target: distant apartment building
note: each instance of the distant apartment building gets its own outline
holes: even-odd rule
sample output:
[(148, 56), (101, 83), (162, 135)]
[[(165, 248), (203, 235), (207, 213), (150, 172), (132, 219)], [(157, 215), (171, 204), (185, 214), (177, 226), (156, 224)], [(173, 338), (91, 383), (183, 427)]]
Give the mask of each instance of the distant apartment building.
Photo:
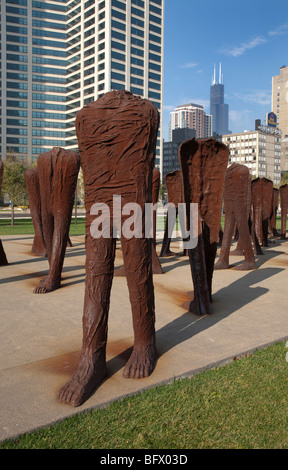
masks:
[(287, 172), (288, 168), (288, 148), (287, 144), (288, 134), (288, 67), (282, 66), (280, 69), (280, 74), (272, 77), (272, 111), (276, 114), (277, 118), (277, 122), (278, 126), (282, 133), (282, 139), (281, 162), (281, 169)]
[(180, 144), (186, 140), (191, 139), (195, 137), (196, 133), (195, 129), (185, 128), (177, 129), (172, 130), (172, 140), (168, 142), (164, 142), (163, 147), (163, 169), (162, 180), (164, 184), (166, 174), (176, 170), (180, 169), (180, 164), (178, 155), (178, 151)]
[(214, 66), (214, 75), (212, 80), (212, 84), (210, 88), (210, 113), (212, 117), (212, 129), (213, 135), (224, 135), (230, 133), (229, 128), (229, 106), (224, 103), (224, 88), (223, 77), (220, 63), (219, 74), (219, 78), (217, 81), (216, 73), (216, 69)]
[[(10, 152), (15, 154), (20, 158), (27, 158), (31, 161), (35, 160), (39, 154), (57, 146), (76, 149), (78, 145), (75, 135), (75, 119), (77, 111), (88, 103), (97, 99), (108, 91), (125, 89), (152, 101), (158, 109), (162, 120), (163, 92), (163, 36), (164, 0), (1, 0), (1, 89), (2, 95), (1, 134), (1, 157), (3, 161)], [(158, 136), (156, 154), (156, 166), (161, 167), (163, 138), (161, 121)]]
[(210, 137), (212, 134), (212, 120), (211, 116), (207, 114), (204, 110), (203, 106), (196, 104), (192, 103), (180, 106), (170, 113), (169, 134), (169, 140), (172, 141), (172, 133), (174, 129), (189, 128), (195, 130), (195, 134), (196, 138), (201, 138)]
[(280, 135), (268, 133), (264, 131), (256, 130), (254, 131), (246, 131), (242, 133), (230, 134), (222, 136), (222, 142), (229, 147), (230, 152), (229, 159), (229, 165), (233, 163), (238, 163), (246, 165), (249, 169), (252, 177), (265, 177), (271, 179), (275, 185), (279, 185), (281, 178), (281, 167), (280, 163), (281, 155), (281, 139)]

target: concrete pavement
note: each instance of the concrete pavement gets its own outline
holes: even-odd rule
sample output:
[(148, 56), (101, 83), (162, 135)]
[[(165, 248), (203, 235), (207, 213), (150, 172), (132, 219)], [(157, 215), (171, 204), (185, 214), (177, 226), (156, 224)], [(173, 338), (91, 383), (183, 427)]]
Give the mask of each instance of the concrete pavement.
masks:
[[(85, 276), (85, 249), (83, 236), (71, 237), (73, 246), (67, 249), (64, 266), (62, 288), (49, 294), (35, 296), (33, 289), (48, 270), (47, 259), (31, 255), (33, 236), (1, 236), (9, 265), (0, 269), (0, 441), (46, 426), (85, 410), (105, 406), (110, 402), (160, 384), (169, 382), (179, 377), (192, 376), (199, 371), (230, 362), (233, 358), (288, 338), (288, 319), (287, 296), (288, 274), (288, 242), (272, 238), (268, 248), (263, 249), (265, 255), (256, 257), (258, 270), (252, 271), (239, 271), (232, 269), (214, 272), (213, 285), (213, 312), (211, 316), (197, 317), (180, 306), (188, 298), (187, 293), (192, 290), (192, 282), (188, 258), (181, 256), (180, 244), (175, 238), (171, 248), (179, 255), (161, 260), (163, 274), (154, 276), (156, 311), (157, 344), (159, 359), (155, 370), (149, 378), (137, 380), (123, 378), (122, 372), (133, 343), (133, 333), (128, 290), (125, 278), (114, 277), (111, 298), (107, 355), (109, 376), (98, 388), (94, 395), (78, 409), (57, 402), (57, 392), (71, 376), (77, 366), (82, 340), (82, 318)], [(116, 266), (122, 264), (121, 249), (117, 248)], [(231, 256), (230, 261), (235, 267), (243, 258)], [(159, 232), (159, 253), (162, 236)]]

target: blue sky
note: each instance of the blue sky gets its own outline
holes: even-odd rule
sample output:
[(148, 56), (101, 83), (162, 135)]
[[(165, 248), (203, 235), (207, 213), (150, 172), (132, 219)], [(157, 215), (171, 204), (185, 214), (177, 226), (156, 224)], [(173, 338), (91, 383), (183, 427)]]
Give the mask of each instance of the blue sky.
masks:
[(231, 0), (165, 0), (164, 47), (164, 105), (163, 114), (164, 140), (168, 141), (169, 114), (176, 106), (192, 102), (203, 105), (206, 112), (210, 113), (210, 88), (215, 63), (217, 72), (221, 61), (225, 90), (225, 101), (229, 106), (229, 129), (233, 132), (240, 132), (254, 129), (255, 119), (266, 120), (266, 115), (271, 109), (272, 76), (278, 75), (282, 65), (288, 65), (288, 0), (282, 0), (242, 0), (238, 2)]

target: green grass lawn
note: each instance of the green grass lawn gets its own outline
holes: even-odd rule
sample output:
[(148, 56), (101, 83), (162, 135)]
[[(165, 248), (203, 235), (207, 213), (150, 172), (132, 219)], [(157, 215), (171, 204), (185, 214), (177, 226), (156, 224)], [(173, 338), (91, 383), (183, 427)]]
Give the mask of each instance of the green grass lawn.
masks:
[(190, 379), (177, 380), (172, 385), (163, 385), (113, 403), (104, 409), (86, 412), (65, 420), (54, 425), (0, 444), (0, 449), (288, 449), (288, 394), (287, 390), (288, 364), (286, 360), (287, 346), (281, 342), (246, 357), (235, 361), (231, 364), (201, 373)]
[[(11, 226), (11, 219), (6, 219), (0, 218), (0, 235), (34, 235), (34, 228), (31, 219), (24, 219), (14, 218), (14, 226)], [(70, 228), (70, 235), (81, 235), (85, 234), (85, 218), (77, 218), (77, 224), (75, 224), (75, 220), (73, 217)]]
[[(34, 234), (34, 228), (31, 219), (20, 219), (16, 218), (14, 226), (12, 228), (10, 219), (6, 219), (0, 218), (0, 235), (19, 235), (26, 234), (24, 235)], [(77, 217), (77, 223), (75, 223), (75, 219), (73, 216), (72, 219), (70, 229), (70, 236), (77, 235), (85, 235), (85, 217)], [(156, 226), (157, 230), (165, 230), (166, 215), (157, 215), (157, 224)], [(281, 230), (281, 216), (278, 216), (276, 223), (277, 230)], [(221, 225), (224, 230), (224, 215), (221, 220)], [(178, 217), (175, 228), (177, 231), (179, 228), (178, 221)]]
[[(14, 218), (14, 226), (11, 226), (11, 219), (6, 219), (0, 218), (0, 235), (34, 235), (34, 228), (31, 219), (26, 219)], [(70, 236), (79, 235), (85, 235), (85, 217), (77, 217), (77, 222), (75, 225), (75, 218), (73, 217), (71, 222), (70, 229)], [(158, 215), (157, 218), (157, 230), (164, 230), (166, 217), (163, 215)], [(178, 218), (176, 228), (178, 230)]]

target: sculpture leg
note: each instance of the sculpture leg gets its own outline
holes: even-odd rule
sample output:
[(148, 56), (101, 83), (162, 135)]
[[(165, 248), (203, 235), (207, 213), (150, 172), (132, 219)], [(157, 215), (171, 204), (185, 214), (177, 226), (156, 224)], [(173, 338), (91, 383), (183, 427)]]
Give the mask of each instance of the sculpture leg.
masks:
[(268, 219), (264, 219), (262, 222), (262, 244), (264, 247), (268, 247), (268, 233), (269, 221)]
[[(54, 223), (54, 217), (52, 213), (49, 208), (50, 207), (46, 207), (46, 210), (42, 212), (43, 232), (44, 243), (48, 259), (48, 263), (50, 268), (50, 262), (52, 254), (53, 241)], [(41, 293), (45, 293), (45, 288), (41, 292), (41, 286), (45, 284), (48, 276), (44, 277), (39, 283), (38, 287), (35, 288), (33, 292), (36, 294)]]
[(235, 223), (235, 217), (233, 213), (226, 210), (225, 217), (224, 230), (221, 249), (219, 259), (215, 264), (214, 269), (218, 270), (223, 269), (229, 269), (229, 258), (231, 243), (234, 231)]
[(123, 373), (124, 377), (137, 378), (141, 378), (149, 376), (154, 369), (157, 357), (155, 337), (155, 317), (154, 294), (152, 272), (151, 257), (152, 239), (138, 238), (125, 239), (122, 235), (122, 246), (125, 270), (127, 278), (132, 313), (134, 334), (134, 345), (132, 353), (126, 365)]
[(49, 249), (47, 248), (49, 267), (49, 272), (47, 277), (42, 281), (38, 287), (34, 289), (34, 293), (39, 294), (51, 292), (61, 287), (61, 276), (65, 255), (69, 233), (70, 223), (66, 214), (59, 213), (53, 218), (54, 224), (53, 236), (48, 236)]
[(284, 240), (286, 239), (286, 235), (287, 217), (287, 207), (283, 206), (285, 207), (281, 208), (281, 239)]
[[(205, 254), (205, 244), (202, 229), (199, 228), (198, 242), (196, 247), (188, 250), (189, 258), (194, 290), (194, 300), (185, 302), (181, 307), (186, 308), (191, 312), (197, 315), (203, 315), (210, 314), (210, 291), (209, 286), (207, 280), (207, 270)], [(200, 221), (199, 227), (201, 223)]]
[(46, 154), (38, 159), (39, 182), (41, 198), (41, 210), (44, 240), (47, 252), (49, 267), (49, 272), (47, 277), (41, 281), (38, 287), (34, 289), (34, 294), (42, 294), (50, 292), (60, 288), (61, 284), (61, 274), (63, 266), (66, 249), (69, 237), (69, 231), (71, 220), (75, 190), (79, 168), (79, 161), (74, 153), (68, 154), (63, 151), (56, 150)]
[(256, 265), (253, 251), (251, 239), (247, 217), (244, 212), (239, 214), (236, 211), (236, 223), (239, 228), (239, 241), (241, 241), (241, 249), (243, 248), (245, 258), (243, 263), (234, 269), (241, 270), (249, 270), (256, 269)]
[[(242, 256), (244, 252), (242, 240), (241, 240), (240, 236), (239, 236), (236, 247), (233, 251), (230, 251), (230, 255), (235, 256)], [(247, 224), (248, 226), (248, 222), (247, 220)]]
[(212, 281), (214, 269), (214, 265), (217, 251), (217, 243), (211, 243), (210, 240), (210, 229), (204, 222), (203, 231), (204, 248), (205, 256), (206, 270), (207, 282), (209, 293), (209, 297), (211, 303), (212, 301)]
[[(176, 253), (174, 253), (170, 250), (170, 246), (172, 233), (167, 233), (169, 232), (168, 227), (169, 229), (169, 211), (167, 211), (167, 215), (166, 218), (164, 235), (163, 239), (162, 248), (159, 256), (162, 257), (169, 257), (174, 255)], [(177, 216), (178, 208), (177, 210), (176, 208), (176, 218)]]
[(108, 325), (108, 318), (110, 299), (110, 295), (113, 277), (115, 252), (116, 240), (112, 238), (106, 239), (104, 238), (94, 239), (89, 234), (86, 239), (86, 274), (85, 293), (83, 317), (83, 336), (82, 349), (79, 364), (77, 370), (73, 375), (70, 380), (60, 391), (58, 396), (61, 402), (74, 406), (79, 406), (87, 400), (107, 374), (106, 365), (106, 349)]
[(258, 204), (254, 210), (253, 208), (253, 221), (254, 231), (260, 246), (263, 246), (263, 242), (262, 215), (262, 208), (259, 203), (259, 206)]
[(30, 210), (31, 217), (33, 224), (35, 233), (32, 248), (32, 253), (41, 256), (46, 256), (47, 254), (44, 241), (41, 214), (41, 199), (39, 183), (38, 169), (39, 168), (35, 167), (31, 169), (27, 169), (24, 173), (25, 181), (28, 194)]
[[(185, 219), (184, 221), (182, 216), (179, 216), (178, 215), (178, 207), (176, 210), (176, 217), (178, 216), (178, 222), (180, 226), (181, 233), (181, 237), (183, 241), (184, 240), (186, 232), (186, 230)], [(183, 256), (188, 256), (188, 249), (184, 248), (183, 249)]]
[(258, 239), (255, 231), (254, 222), (252, 222), (250, 216), (248, 222), (248, 223), (250, 234), (251, 239), (254, 247), (255, 254), (259, 255), (263, 255), (263, 251), (262, 250)]

